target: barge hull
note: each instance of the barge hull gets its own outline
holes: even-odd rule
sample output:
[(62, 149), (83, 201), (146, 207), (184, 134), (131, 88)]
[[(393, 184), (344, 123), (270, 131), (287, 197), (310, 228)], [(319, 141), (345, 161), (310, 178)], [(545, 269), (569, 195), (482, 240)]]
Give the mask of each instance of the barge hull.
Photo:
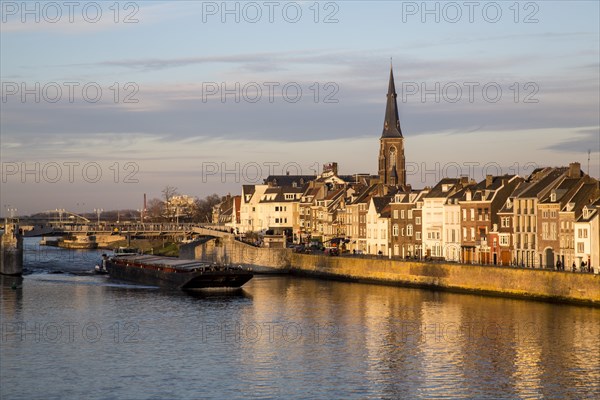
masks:
[(253, 277), (252, 273), (244, 271), (225, 270), (217, 271), (204, 271), (180, 273), (167, 272), (156, 269), (150, 269), (113, 263), (112, 261), (108, 261), (106, 267), (111, 278), (136, 283), (167, 288), (189, 290), (207, 288), (239, 288)]

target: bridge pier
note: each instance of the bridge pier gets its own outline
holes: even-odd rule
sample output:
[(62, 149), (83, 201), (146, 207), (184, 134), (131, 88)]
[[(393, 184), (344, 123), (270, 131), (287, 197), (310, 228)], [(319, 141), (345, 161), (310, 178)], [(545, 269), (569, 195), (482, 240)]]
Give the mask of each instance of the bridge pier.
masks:
[(23, 239), (17, 224), (9, 223), (7, 218), (5, 221), (5, 232), (0, 237), (0, 274), (18, 276), (22, 275), (23, 267)]

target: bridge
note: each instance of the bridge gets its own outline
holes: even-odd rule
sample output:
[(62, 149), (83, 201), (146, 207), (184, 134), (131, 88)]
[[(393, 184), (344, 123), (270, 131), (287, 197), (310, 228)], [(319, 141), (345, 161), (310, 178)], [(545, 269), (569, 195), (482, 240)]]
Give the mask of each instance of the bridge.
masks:
[(202, 236), (217, 237), (227, 237), (232, 235), (228, 228), (212, 225), (210, 226), (186, 223), (181, 224), (167, 223), (105, 223), (101, 222), (100, 224), (65, 224), (57, 223), (39, 224), (33, 225), (31, 229), (24, 232), (25, 237), (55, 236), (76, 235), (125, 235), (149, 237), (153, 237), (173, 235), (183, 235), (190, 236), (194, 234)]

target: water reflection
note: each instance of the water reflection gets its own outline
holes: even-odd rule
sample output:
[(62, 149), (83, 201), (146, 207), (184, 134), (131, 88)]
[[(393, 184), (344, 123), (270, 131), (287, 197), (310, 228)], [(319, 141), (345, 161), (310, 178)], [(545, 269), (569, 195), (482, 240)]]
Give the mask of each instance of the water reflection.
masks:
[[(324, 281), (282, 276), (257, 276), (237, 292), (179, 292), (117, 283), (103, 276), (73, 272), (86, 270), (89, 255), (51, 261), (65, 274), (52, 274), (45, 257), (29, 258), (30, 275), (18, 281), (17, 289), (13, 289), (14, 278), (3, 277), (0, 281), (2, 336), (0, 377), (2, 397), (29, 399), (43, 395), (47, 398), (281, 398), (598, 398), (600, 394), (600, 309), (361, 284)], [(24, 336), (17, 330), (27, 328)]]

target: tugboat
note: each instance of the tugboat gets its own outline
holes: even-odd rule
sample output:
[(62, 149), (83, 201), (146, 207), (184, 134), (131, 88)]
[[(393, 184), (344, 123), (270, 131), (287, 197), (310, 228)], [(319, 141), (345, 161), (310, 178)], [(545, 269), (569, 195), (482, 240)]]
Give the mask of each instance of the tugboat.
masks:
[(108, 274), (113, 278), (142, 284), (174, 289), (189, 290), (208, 288), (239, 288), (253, 277), (252, 272), (244, 269), (240, 266), (235, 267), (226, 265), (206, 263), (194, 260), (184, 260), (152, 255), (131, 254), (127, 255), (116, 255), (112, 257), (103, 259), (103, 263)]

